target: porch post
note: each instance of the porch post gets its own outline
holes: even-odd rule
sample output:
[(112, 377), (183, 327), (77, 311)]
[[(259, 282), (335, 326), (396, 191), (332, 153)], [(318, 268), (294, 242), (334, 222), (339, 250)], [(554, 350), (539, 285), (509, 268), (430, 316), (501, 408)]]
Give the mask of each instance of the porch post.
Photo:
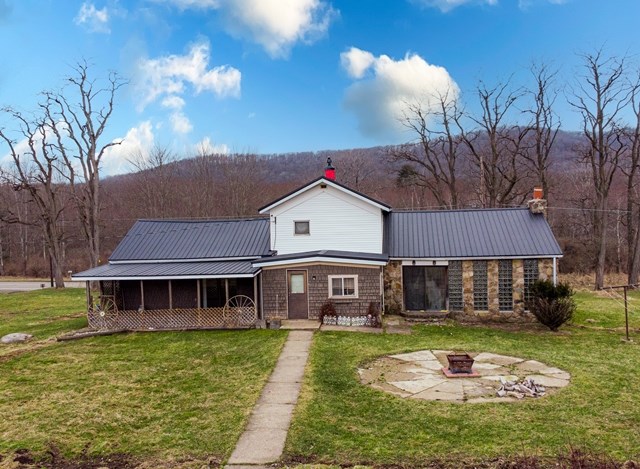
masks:
[(257, 275), (253, 277), (254, 295), (254, 306), (256, 317), (257, 318), (259, 318), (258, 311), (258, 290), (257, 279)]
[(229, 299), (229, 289), (228, 278), (225, 278), (225, 306)]
[(141, 301), (141, 305), (140, 305), (143, 311), (145, 309), (144, 292), (143, 280), (140, 280)]
[(91, 282), (87, 281), (85, 283), (86, 297), (87, 309), (87, 313), (92, 306), (91, 302), (90, 283)]
[(173, 309), (172, 292), (172, 282), (170, 278), (168, 281), (168, 286), (169, 304), (169, 309), (171, 310)]
[(264, 295), (263, 286), (262, 273), (260, 272), (259, 276), (260, 276), (259, 280), (260, 284), (260, 290), (259, 288), (260, 296), (260, 318), (264, 320)]
[(557, 259), (555, 256), (553, 259), (553, 282), (554, 286), (557, 286)]
[(196, 279), (197, 293), (197, 309), (200, 309), (201, 307), (201, 283), (200, 279)]

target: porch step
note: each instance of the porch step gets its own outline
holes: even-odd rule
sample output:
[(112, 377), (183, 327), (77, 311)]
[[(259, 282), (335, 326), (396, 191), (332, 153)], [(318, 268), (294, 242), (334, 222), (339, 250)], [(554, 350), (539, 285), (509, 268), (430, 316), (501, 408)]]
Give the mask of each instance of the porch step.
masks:
[(282, 320), (280, 329), (291, 330), (318, 330), (321, 324), (320, 324), (319, 320), (293, 319), (286, 320)]
[(439, 321), (447, 319), (450, 317), (448, 311), (403, 311), (400, 315), (408, 320), (414, 322), (428, 322)]

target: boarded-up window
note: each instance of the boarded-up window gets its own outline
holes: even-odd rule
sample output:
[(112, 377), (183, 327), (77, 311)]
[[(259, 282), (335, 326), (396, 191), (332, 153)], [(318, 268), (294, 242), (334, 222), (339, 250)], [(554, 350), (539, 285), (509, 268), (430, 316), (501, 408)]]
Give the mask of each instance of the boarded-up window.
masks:
[(462, 261), (450, 261), (448, 265), (448, 283), (449, 305), (449, 310), (454, 311), (462, 311), (464, 306), (463, 293)]
[(487, 265), (487, 261), (480, 260), (478, 261), (473, 261), (473, 288), (474, 310), (481, 311), (488, 311), (488, 286)]
[(513, 269), (511, 260), (500, 260), (499, 263), (498, 275), (499, 291), (499, 311), (513, 311)]
[(524, 270), (524, 297), (525, 303), (530, 300), (531, 296), (529, 290), (533, 283), (539, 279), (538, 259), (525, 259), (523, 264)]

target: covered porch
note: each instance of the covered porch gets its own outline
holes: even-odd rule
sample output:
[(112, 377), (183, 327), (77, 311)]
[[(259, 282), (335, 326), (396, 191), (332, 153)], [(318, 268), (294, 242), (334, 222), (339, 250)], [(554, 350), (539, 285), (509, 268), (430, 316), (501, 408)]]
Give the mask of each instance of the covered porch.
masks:
[(90, 327), (103, 330), (171, 330), (249, 328), (254, 326), (260, 315), (259, 288), (259, 269), (253, 268), (249, 262), (198, 262), (192, 263), (112, 264), (98, 267), (77, 275), (74, 279), (86, 281), (87, 317)]

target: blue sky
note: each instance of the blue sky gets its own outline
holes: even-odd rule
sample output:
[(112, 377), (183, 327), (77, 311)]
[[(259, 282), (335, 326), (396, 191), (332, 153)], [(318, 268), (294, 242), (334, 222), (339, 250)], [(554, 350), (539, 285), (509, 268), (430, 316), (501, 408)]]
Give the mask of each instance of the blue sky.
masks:
[[(0, 43), (3, 49), (0, 70), (0, 106), (10, 106), (26, 111), (35, 108), (40, 90), (60, 88), (74, 63), (84, 58), (91, 62), (94, 76), (104, 76), (113, 69), (131, 82), (118, 96), (118, 105), (105, 139), (126, 139), (109, 154), (104, 170), (112, 174), (128, 170), (126, 158), (139, 149), (144, 153), (154, 144), (171, 147), (178, 155), (194, 155), (200, 147), (210, 150), (268, 153), (363, 147), (398, 143), (412, 138), (398, 127), (397, 116), (404, 103), (446, 88), (455, 90), (456, 96), (473, 112), (473, 88), (480, 79), (490, 84), (510, 77), (515, 86), (528, 85), (528, 66), (532, 60), (545, 60), (560, 69), (559, 86), (569, 85), (577, 74), (579, 61), (575, 53), (588, 52), (603, 46), (609, 54), (631, 55), (634, 63), (640, 50), (640, 37), (637, 33), (640, 10), (639, 0), (331, 0), (0, 0)], [(577, 129), (578, 118), (560, 98), (558, 108), (564, 129)], [(0, 125), (12, 125), (4, 119)]]

